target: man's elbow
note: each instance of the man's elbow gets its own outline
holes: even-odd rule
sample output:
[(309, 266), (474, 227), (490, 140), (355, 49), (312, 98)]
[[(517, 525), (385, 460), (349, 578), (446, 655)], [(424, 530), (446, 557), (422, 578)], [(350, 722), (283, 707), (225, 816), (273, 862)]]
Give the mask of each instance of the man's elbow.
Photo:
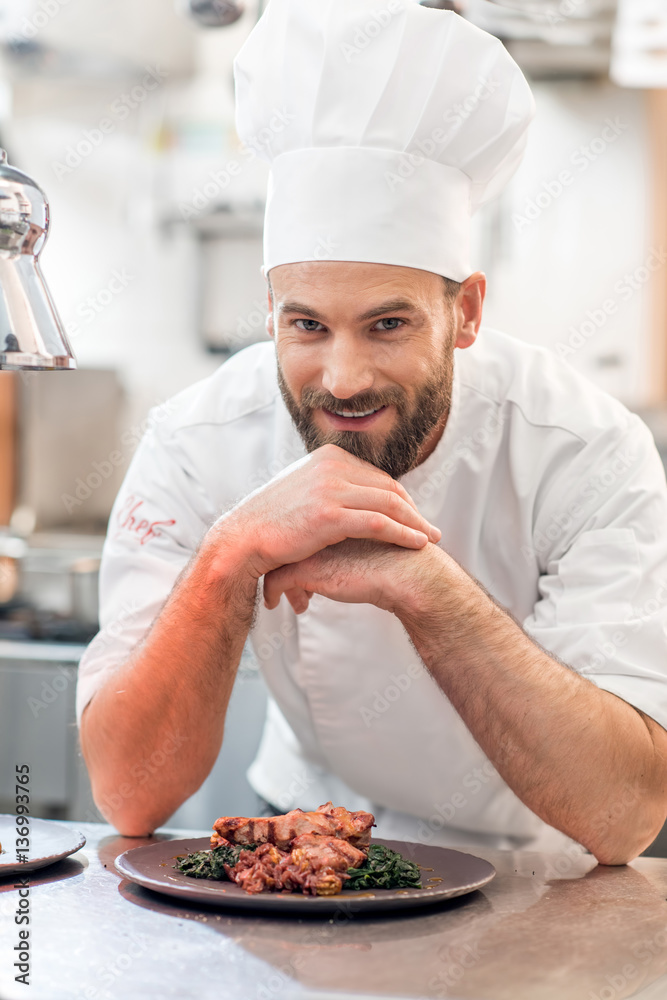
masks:
[(137, 769), (130, 766), (127, 759), (110, 759), (110, 754), (97, 736), (100, 729), (94, 714), (93, 700), (84, 711), (80, 727), (80, 741), (82, 753), (87, 767), (94, 803), (106, 821), (117, 829), (120, 834), (130, 837), (148, 837), (156, 828), (164, 823), (181, 803), (159, 801), (158, 791), (145, 781), (148, 771), (140, 771), (141, 782), (135, 774)]
[(599, 864), (610, 866), (620, 866), (628, 864), (636, 858), (644, 848), (633, 847), (628, 844), (608, 845), (604, 845), (597, 849), (592, 849), (591, 852), (594, 856)]
[[(93, 799), (100, 813), (124, 837), (148, 837), (167, 820), (173, 811), (146, 801), (144, 792), (140, 799), (128, 794), (126, 789), (105, 790), (101, 788), (97, 782), (93, 781), (92, 786)], [(127, 793), (122, 795), (123, 790)]]
[(651, 845), (661, 831), (665, 817), (660, 813), (660, 818), (644, 819), (640, 822), (630, 821), (620, 824), (613, 830), (609, 829), (603, 837), (582, 839), (582, 842), (595, 857), (599, 864), (611, 866), (625, 865), (636, 859), (645, 849)]

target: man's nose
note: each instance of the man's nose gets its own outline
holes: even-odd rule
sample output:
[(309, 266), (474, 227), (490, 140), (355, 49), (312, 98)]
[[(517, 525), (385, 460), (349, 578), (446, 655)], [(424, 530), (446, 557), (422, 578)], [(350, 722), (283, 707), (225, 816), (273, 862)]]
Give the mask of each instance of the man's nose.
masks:
[(322, 378), (322, 387), (339, 399), (348, 399), (361, 392), (366, 391), (372, 387), (374, 380), (374, 374), (371, 364), (360, 349), (359, 344), (350, 339), (342, 339), (337, 343), (331, 344), (326, 356)]

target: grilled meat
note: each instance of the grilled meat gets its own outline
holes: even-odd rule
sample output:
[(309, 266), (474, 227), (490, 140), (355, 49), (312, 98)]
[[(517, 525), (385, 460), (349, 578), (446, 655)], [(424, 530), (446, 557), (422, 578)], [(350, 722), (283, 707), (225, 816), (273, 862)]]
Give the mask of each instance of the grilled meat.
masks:
[(242, 850), (235, 865), (224, 865), (229, 878), (249, 893), (268, 891), (299, 891), (316, 895), (332, 895), (340, 892), (347, 875), (347, 869), (359, 867), (365, 859), (374, 820), (373, 814), (361, 811), (352, 812), (328, 802), (311, 813), (296, 809), (277, 817), (220, 817), (214, 824), (211, 846), (261, 845), (254, 850)]
[(365, 852), (351, 845), (348, 841), (339, 838), (305, 833), (294, 839), (290, 854), (277, 864), (275, 872), (283, 888), (290, 891), (300, 889), (304, 893), (315, 895), (334, 895), (341, 891), (343, 883), (348, 877), (346, 869), (359, 867), (366, 858)]
[(354, 846), (344, 839), (313, 834), (302, 834), (293, 840), (290, 858), (295, 861), (295, 852), (301, 852), (300, 856), (308, 856), (311, 865), (322, 867), (327, 866), (342, 870), (359, 867), (366, 858), (366, 852)]
[(344, 881), (348, 878), (347, 869), (351, 867), (359, 867), (365, 859), (365, 853), (342, 839), (314, 834), (303, 834), (295, 839), (290, 852), (282, 851), (272, 844), (266, 843), (254, 851), (242, 851), (235, 866), (224, 865), (229, 878), (249, 893), (257, 893), (265, 891), (293, 891), (297, 890), (314, 895), (332, 895), (340, 892)]
[(211, 839), (211, 847), (223, 844), (234, 844), (238, 845), (272, 843), (282, 850), (289, 849), (294, 839), (304, 834), (314, 834), (342, 839), (357, 847), (367, 847), (370, 842), (371, 828), (374, 824), (374, 815), (363, 811), (351, 812), (342, 807), (335, 807), (330, 801), (311, 813), (296, 809), (280, 816), (251, 818), (239, 817), (220, 817), (213, 825), (214, 833)]
[(215, 831), (210, 838), (211, 849), (220, 846), (232, 846), (231, 842), (218, 834)]

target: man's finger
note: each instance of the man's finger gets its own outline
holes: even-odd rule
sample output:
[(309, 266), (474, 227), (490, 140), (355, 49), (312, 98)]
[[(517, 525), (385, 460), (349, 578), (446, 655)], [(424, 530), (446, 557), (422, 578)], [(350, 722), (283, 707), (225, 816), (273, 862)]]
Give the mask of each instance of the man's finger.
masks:
[(291, 588), (283, 592), (291, 605), (296, 614), (300, 614), (308, 609), (309, 604), (312, 593), (299, 588)]
[(427, 534), (431, 542), (436, 543), (441, 539), (441, 531), (436, 526), (432, 525), (421, 515), (415, 502), (403, 485), (387, 473), (365, 460), (353, 455), (336, 445), (326, 445), (322, 450), (330, 460), (335, 455), (335, 461), (340, 463), (342, 467), (339, 474), (344, 482), (350, 485), (397, 496), (407, 504), (417, 515), (421, 524), (412, 524), (413, 527), (418, 527)]
[(405, 548), (422, 549), (430, 540), (425, 532), (404, 525), (381, 513), (365, 510), (357, 510), (347, 509), (345, 523), (346, 538), (367, 539), (384, 542)]
[(413, 505), (408, 503), (397, 493), (373, 487), (362, 488), (353, 486), (342, 500), (344, 506), (350, 509), (362, 510), (381, 513), (385, 515), (392, 520), (427, 535), (430, 541), (435, 542), (439, 541), (441, 534), (438, 528), (428, 522)]
[(358, 457), (335, 445), (327, 445), (325, 449), (331, 449), (328, 453), (329, 458), (333, 449), (336, 457), (345, 467), (343, 478), (356, 485), (363, 486), (371, 486), (397, 493), (417, 511), (416, 504), (408, 492), (401, 483), (394, 479), (387, 473), (366, 460)]
[(265, 608), (272, 610), (278, 606), (282, 594), (285, 594), (297, 614), (307, 609), (309, 601), (304, 590), (298, 586), (294, 586), (293, 579), (295, 575), (294, 569), (299, 564), (290, 564), (272, 571), (264, 577), (263, 592)]

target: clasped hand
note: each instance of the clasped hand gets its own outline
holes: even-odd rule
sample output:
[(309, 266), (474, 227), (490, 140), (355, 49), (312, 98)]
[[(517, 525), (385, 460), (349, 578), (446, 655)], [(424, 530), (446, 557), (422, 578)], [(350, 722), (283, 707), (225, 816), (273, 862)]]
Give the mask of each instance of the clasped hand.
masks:
[(383, 471), (330, 443), (309, 454), (239, 503), (215, 525), (223, 534), (225, 543), (218, 548), (221, 553), (231, 544), (235, 547), (249, 574), (258, 580), (263, 576), (266, 607), (275, 608), (284, 592), (297, 613), (304, 611), (313, 592), (343, 602), (370, 603), (391, 610), (398, 576), (423, 551), (432, 550), (442, 533), (422, 516), (404, 487)]

